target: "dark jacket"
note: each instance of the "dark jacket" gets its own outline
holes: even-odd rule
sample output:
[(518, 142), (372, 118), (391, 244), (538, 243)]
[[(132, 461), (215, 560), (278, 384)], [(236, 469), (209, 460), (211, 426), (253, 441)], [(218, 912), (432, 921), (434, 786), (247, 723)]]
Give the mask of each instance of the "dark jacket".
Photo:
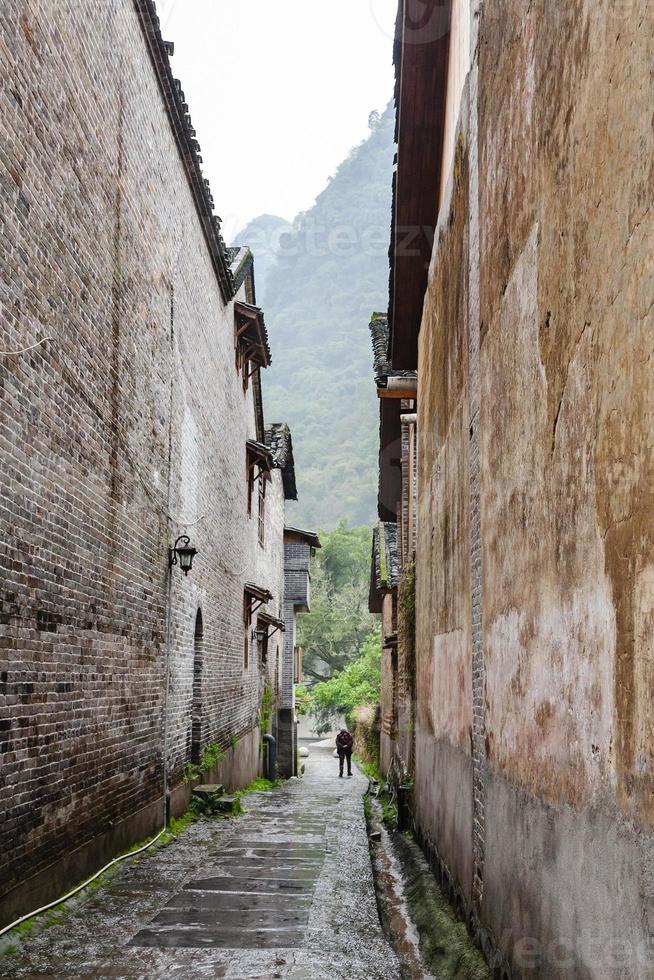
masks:
[(339, 752), (344, 752), (351, 751), (353, 746), (353, 739), (351, 734), (346, 730), (341, 730), (336, 738), (336, 745)]

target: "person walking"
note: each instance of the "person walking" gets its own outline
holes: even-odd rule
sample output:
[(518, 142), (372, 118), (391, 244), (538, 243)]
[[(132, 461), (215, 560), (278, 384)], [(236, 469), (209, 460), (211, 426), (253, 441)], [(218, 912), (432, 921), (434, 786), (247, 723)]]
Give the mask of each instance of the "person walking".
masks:
[(352, 775), (351, 765), (351, 761), (353, 745), (353, 738), (347, 729), (342, 729), (338, 734), (336, 738), (336, 745), (339, 761), (339, 777), (343, 778), (344, 761), (347, 760), (348, 777)]

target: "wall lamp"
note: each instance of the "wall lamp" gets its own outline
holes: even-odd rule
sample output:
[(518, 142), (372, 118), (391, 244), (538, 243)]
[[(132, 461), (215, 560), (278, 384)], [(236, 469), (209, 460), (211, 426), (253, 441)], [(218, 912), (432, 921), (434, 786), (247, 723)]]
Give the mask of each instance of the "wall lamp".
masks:
[(179, 563), (181, 569), (186, 577), (192, 568), (194, 556), (198, 553), (196, 549), (190, 546), (190, 539), (187, 535), (182, 535), (177, 538), (173, 547), (169, 549), (169, 568)]

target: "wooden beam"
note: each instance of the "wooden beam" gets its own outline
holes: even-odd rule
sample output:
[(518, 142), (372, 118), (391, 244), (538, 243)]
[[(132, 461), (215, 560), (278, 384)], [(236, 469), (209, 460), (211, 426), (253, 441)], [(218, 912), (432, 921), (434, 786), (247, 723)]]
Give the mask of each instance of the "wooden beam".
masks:
[(378, 388), (377, 392), (379, 399), (417, 399), (417, 393), (415, 389), (405, 389), (407, 390), (396, 389)]

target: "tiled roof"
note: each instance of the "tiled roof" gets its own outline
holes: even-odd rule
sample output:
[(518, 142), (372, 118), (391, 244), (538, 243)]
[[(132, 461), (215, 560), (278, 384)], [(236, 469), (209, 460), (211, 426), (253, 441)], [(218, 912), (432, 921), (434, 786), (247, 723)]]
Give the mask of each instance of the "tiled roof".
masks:
[(237, 301), (233, 307), (239, 324), (239, 335), (253, 345), (248, 355), (249, 359), (263, 367), (268, 367), (272, 361), (269, 341), (262, 310), (252, 304), (241, 301)]
[(390, 364), (388, 360), (388, 347), (389, 333), (388, 320), (387, 316), (375, 312), (372, 316), (369, 327), (371, 335), (373, 354), (373, 368), (375, 377), (377, 381), (387, 376), (390, 372)]
[(416, 372), (409, 370), (393, 370), (388, 357), (389, 345), (389, 325), (387, 316), (380, 313), (373, 313), (371, 319), (369, 327), (370, 331), (373, 351), (373, 367), (375, 379), (378, 387), (384, 389), (387, 385), (387, 379), (389, 375), (396, 377), (416, 378)]
[(234, 292), (237, 293), (246, 277), (248, 273), (253, 271), (253, 255), (248, 246), (230, 246), (226, 250), (229, 265), (234, 281)]
[(286, 525), (284, 529), (285, 536), (297, 536), (303, 539), (308, 544), (315, 549), (319, 549), (322, 547), (317, 532), (305, 530), (291, 526)]
[(270, 450), (273, 457), (273, 466), (282, 470), (282, 475), (286, 499), (297, 500), (297, 490), (295, 477), (292, 441), (290, 429), (286, 423), (272, 423), (265, 428), (264, 436), (266, 445)]

